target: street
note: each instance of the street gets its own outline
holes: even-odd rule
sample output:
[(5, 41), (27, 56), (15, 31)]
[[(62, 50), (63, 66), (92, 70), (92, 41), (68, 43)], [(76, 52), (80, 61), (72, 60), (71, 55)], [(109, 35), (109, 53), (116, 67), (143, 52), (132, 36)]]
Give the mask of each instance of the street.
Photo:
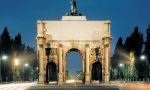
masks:
[(34, 83), (16, 83), (4, 84), (0, 84), (0, 90), (150, 90), (150, 83), (139, 83), (141, 82), (135, 83), (136, 82), (132, 83), (112, 82), (110, 86), (109, 85), (105, 85), (93, 86), (92, 85), (88, 86), (67, 86), (69, 85), (65, 86), (53, 86), (49, 85), (51, 86), (47, 85), (37, 85), (37, 82), (32, 82)]
[(120, 90), (150, 90), (150, 83), (138, 82), (126, 83), (128, 82), (112, 82), (112, 85), (116, 85), (120, 87)]
[(119, 88), (118, 87), (108, 86), (100, 86), (92, 87), (86, 86), (88, 87), (84, 86), (86, 87), (74, 87), (76, 86), (70, 87), (50, 87), (42, 86), (44, 87), (40, 86), (42, 87), (32, 87), (28, 90), (119, 90)]
[(33, 86), (37, 84), (35, 83), (11, 83), (9, 84), (0, 84), (0, 90), (24, 90), (30, 87), (31, 86)]

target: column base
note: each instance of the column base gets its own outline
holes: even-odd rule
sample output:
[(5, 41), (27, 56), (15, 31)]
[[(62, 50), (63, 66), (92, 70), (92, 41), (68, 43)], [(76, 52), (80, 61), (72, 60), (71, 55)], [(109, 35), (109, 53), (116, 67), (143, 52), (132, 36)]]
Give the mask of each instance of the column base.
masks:
[(108, 73), (103, 74), (105, 75), (104, 78), (104, 83), (106, 84), (110, 84), (110, 74)]
[(64, 84), (63, 79), (63, 73), (59, 73), (58, 78), (58, 85), (63, 85)]
[(38, 84), (44, 84), (45, 83), (44, 79), (45, 81), (44, 73), (39, 73), (39, 77)]
[(85, 83), (86, 85), (90, 84), (90, 74), (85, 74)]
[(41, 81), (42, 82), (37, 82), (37, 84), (45, 84), (45, 83)]

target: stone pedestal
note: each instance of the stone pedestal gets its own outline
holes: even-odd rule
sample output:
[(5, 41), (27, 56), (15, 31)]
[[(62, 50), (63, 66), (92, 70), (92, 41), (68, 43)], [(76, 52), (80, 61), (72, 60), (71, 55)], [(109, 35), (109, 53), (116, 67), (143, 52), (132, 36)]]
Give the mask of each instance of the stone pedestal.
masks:
[(44, 79), (45, 81), (44, 77), (44, 73), (39, 73), (39, 79), (38, 84), (44, 84)]
[(64, 84), (63, 79), (63, 73), (59, 73), (58, 76), (58, 85), (63, 85)]
[(90, 84), (90, 74), (88, 73), (86, 74), (85, 75), (85, 83), (86, 85)]
[(110, 78), (110, 74), (109, 73), (105, 73), (104, 76), (104, 82), (105, 84), (109, 84), (110, 83), (110, 79), (108, 78)]

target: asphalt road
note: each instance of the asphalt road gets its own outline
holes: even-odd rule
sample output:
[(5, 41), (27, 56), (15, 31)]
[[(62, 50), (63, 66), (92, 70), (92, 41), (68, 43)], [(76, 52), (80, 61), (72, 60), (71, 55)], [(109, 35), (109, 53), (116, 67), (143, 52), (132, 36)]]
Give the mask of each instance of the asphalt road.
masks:
[(30, 90), (119, 90), (119, 88), (117, 87), (109, 86), (105, 86), (91, 87), (55, 87), (41, 86), (36, 86), (38, 87), (34, 86), (29, 89)]

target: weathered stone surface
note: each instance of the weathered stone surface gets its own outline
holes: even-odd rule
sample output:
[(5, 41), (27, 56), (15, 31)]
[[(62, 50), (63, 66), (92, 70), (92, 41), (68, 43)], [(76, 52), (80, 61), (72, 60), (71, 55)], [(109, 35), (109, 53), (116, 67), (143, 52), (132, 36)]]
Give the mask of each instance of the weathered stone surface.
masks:
[[(82, 56), (83, 62), (82, 60), (83, 75), (85, 82), (85, 84), (90, 84), (91, 80), (91, 74), (92, 64), (97, 61), (101, 63), (102, 65), (102, 76), (103, 80), (102, 82), (108, 83), (109, 81), (109, 72), (110, 52), (110, 37), (111, 39), (110, 32), (110, 21), (88, 21), (85, 16), (63, 16), (61, 20), (59, 21), (38, 21), (37, 28), (37, 47), (39, 59), (39, 64), (40, 68), (39, 75), (39, 83), (44, 83), (45, 81), (46, 72), (44, 68), (45, 68), (46, 64), (45, 64), (47, 56), (45, 54), (45, 48), (47, 48), (47, 43), (49, 43), (51, 48), (50, 55), (50, 59), (56, 59), (54, 60), (49, 60), (53, 62), (57, 65), (58, 75), (58, 84), (65, 84), (66, 78), (66, 56), (68, 52), (72, 50), (76, 50), (79, 51)], [(97, 47), (99, 51), (96, 54), (95, 50)]]

